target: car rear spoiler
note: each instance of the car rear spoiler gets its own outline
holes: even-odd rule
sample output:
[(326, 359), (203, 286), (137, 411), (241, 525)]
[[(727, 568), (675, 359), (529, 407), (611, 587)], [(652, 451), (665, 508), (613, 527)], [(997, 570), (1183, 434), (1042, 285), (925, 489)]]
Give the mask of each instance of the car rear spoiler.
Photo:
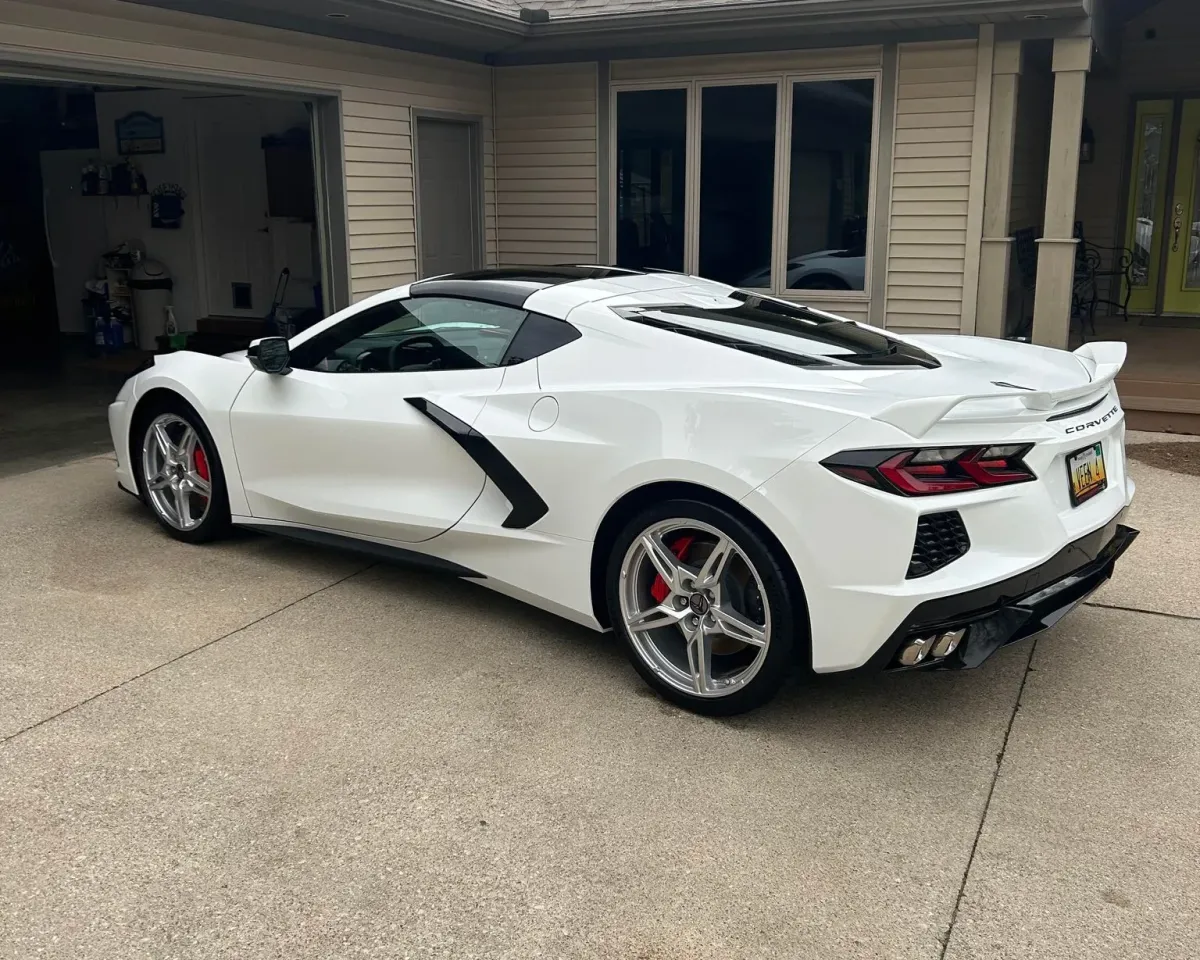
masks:
[(1018, 399), (1028, 411), (1048, 412), (1067, 402), (1094, 394), (1103, 387), (1112, 383), (1125, 362), (1128, 347), (1124, 342), (1100, 341), (1085, 344), (1074, 352), (1091, 379), (1087, 383), (1059, 390), (1041, 391), (1002, 388), (988, 393), (968, 394), (909, 399), (895, 402), (873, 418), (892, 425), (914, 437), (921, 437), (962, 403), (977, 400)]

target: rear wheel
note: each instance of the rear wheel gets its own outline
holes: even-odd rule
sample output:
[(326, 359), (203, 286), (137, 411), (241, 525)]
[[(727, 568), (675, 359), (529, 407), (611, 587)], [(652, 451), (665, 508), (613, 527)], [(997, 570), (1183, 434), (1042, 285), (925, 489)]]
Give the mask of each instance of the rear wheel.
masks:
[(753, 529), (729, 512), (705, 503), (681, 500), (654, 506), (633, 519), (617, 539), (608, 569), (608, 602), (611, 621), (626, 643), (631, 661), (643, 678), (662, 695), (685, 707), (705, 714), (728, 715), (752, 710), (772, 698), (791, 670), (796, 642), (798, 609), (789, 581), (771, 547)]
[(211, 436), (197, 413), (181, 400), (162, 402), (139, 417), (139, 432), (135, 433), (138, 489), (143, 500), (151, 508), (160, 524), (175, 538), (188, 542), (205, 542), (223, 535), (230, 525), (229, 506), (222, 467)]

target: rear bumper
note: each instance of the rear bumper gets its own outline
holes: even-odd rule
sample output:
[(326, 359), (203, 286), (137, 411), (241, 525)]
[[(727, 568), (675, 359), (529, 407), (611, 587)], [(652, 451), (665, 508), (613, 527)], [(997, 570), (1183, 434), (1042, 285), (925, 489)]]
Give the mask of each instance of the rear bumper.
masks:
[[(969, 669), (978, 667), (1000, 648), (1032, 636), (1054, 625), (1112, 576), (1116, 562), (1138, 535), (1138, 531), (1112, 520), (1108, 525), (1069, 544), (1046, 563), (1012, 578), (971, 591), (930, 600), (918, 605), (862, 670), (908, 670)], [(912, 639), (966, 627), (966, 635), (951, 656), (910, 667), (899, 667), (896, 659), (901, 649)]]

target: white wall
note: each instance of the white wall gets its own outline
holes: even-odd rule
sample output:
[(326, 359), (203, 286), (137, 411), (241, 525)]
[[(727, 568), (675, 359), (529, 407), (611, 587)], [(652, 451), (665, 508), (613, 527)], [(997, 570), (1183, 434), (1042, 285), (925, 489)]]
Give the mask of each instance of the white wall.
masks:
[(119, 160), (116, 143), (115, 121), (134, 110), (142, 110), (164, 119), (165, 154), (140, 156), (135, 160), (146, 178), (149, 190), (161, 183), (178, 183), (186, 192), (184, 222), (179, 230), (150, 229), (150, 197), (124, 197), (97, 201), (104, 205), (110, 249), (125, 241), (136, 239), (144, 242), (148, 258), (165, 263), (174, 278), (173, 300), (177, 317), (186, 329), (195, 329), (195, 321), (203, 312), (199, 294), (199, 279), (197, 259), (197, 212), (191, 199), (196, 193), (192, 122), (182, 94), (168, 91), (135, 91), (99, 94), (95, 97), (100, 148), (99, 158), (111, 163)]
[[(133, 158), (146, 177), (149, 191), (163, 183), (176, 183), (185, 190), (183, 226), (177, 230), (150, 228), (150, 197), (125, 197), (96, 201), (104, 204), (110, 248), (134, 238), (144, 243), (148, 258), (165, 263), (175, 280), (173, 295), (176, 316), (182, 329), (195, 329), (197, 320), (211, 313), (204, 287), (204, 258), (201, 243), (202, 207), (199, 194), (195, 122), (203, 113), (196, 104), (212, 98), (190, 93), (162, 90), (105, 92), (95, 96), (100, 145), (99, 156), (110, 163), (118, 160), (115, 127), (116, 119), (139, 109), (163, 118), (166, 153)], [(262, 129), (253, 134), (256, 139), (308, 121), (302, 102), (261, 98), (244, 98), (258, 100), (259, 113), (263, 118)], [(212, 244), (228, 243), (230, 238), (221, 234), (220, 226), (205, 222), (203, 229)]]

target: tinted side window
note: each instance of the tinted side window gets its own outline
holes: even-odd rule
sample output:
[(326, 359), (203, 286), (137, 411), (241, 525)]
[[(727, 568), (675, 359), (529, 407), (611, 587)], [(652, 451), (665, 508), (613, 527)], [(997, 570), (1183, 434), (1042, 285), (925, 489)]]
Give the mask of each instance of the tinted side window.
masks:
[(527, 316), (523, 309), (493, 303), (445, 297), (424, 297), (407, 300), (404, 304), (417, 319), (423, 332), (434, 336), (444, 344), (460, 351), (477, 360), (480, 365), (490, 367), (499, 365), (507, 349)]
[(512, 307), (462, 299), (429, 297), (384, 303), (355, 314), (294, 348), (291, 365), (298, 368), (338, 373), (401, 372), (482, 368), (499, 365), (527, 313)]
[(502, 362), (506, 365), (516, 364), (532, 359), (580, 338), (582, 333), (569, 323), (538, 314), (530, 313), (509, 346)]

